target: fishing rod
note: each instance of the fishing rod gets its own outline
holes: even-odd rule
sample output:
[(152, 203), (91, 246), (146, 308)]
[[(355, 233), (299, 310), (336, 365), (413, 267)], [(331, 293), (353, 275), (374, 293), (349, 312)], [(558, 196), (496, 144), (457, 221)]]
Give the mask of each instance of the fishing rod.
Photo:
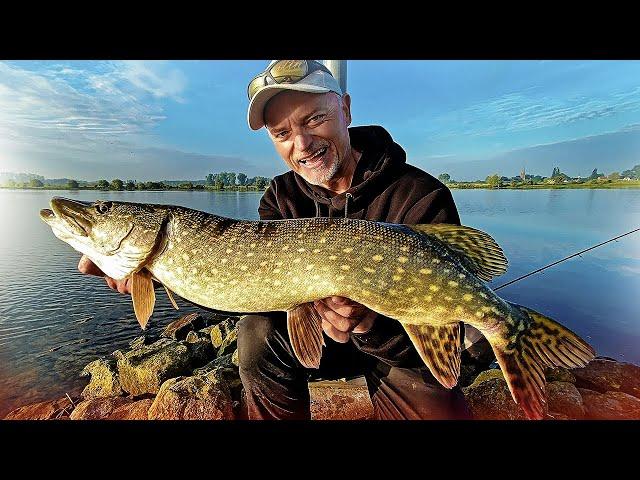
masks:
[(598, 244), (568, 256), (524, 275), (506, 283), (497, 287), (491, 290), (495, 291), (505, 287), (525, 278), (540, 272), (546, 269), (563, 262), (569, 259), (596, 248), (616, 240), (627, 235), (629, 235), (635, 232), (640, 231), (640, 227), (633, 230)]

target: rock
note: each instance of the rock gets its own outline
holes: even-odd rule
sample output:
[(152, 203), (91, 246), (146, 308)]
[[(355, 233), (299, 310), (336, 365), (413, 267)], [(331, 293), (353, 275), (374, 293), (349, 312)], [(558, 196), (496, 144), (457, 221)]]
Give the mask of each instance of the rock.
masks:
[(233, 401), (230, 389), (225, 377), (217, 368), (205, 375), (173, 378), (163, 383), (148, 413), (148, 418), (154, 420), (229, 420), (234, 418), (233, 407)]
[(177, 340), (184, 340), (189, 332), (192, 331), (198, 330), (207, 326), (206, 319), (200, 314), (195, 312), (186, 315), (170, 323), (161, 334), (162, 337), (171, 338)]
[(216, 354), (220, 357), (228, 354), (232, 354), (237, 348), (237, 332), (238, 334), (237, 328), (233, 328), (224, 339), (222, 343), (218, 349), (218, 353)]
[(570, 418), (566, 415), (560, 413), (556, 413), (555, 412), (551, 413), (548, 413), (545, 419), (546, 420), (573, 420)]
[(153, 402), (153, 399), (147, 398), (127, 404), (125, 404), (115, 408), (108, 418), (110, 420), (148, 420), (148, 412)]
[(354, 381), (321, 381), (309, 383), (309, 390), (311, 401), (311, 420), (362, 420), (372, 418), (374, 413), (372, 404), (367, 387), (366, 381), (362, 378)]
[(117, 370), (116, 360), (101, 358), (92, 362), (85, 366), (80, 375), (91, 377), (89, 384), (83, 389), (82, 396), (85, 400), (95, 398), (117, 396), (124, 394), (119, 381)]
[[(6, 420), (40, 420), (63, 419), (68, 419), (74, 407), (67, 396), (60, 399), (52, 401), (39, 402), (20, 407), (9, 412), (4, 418)], [(81, 399), (78, 398), (72, 398), (74, 404)]]
[(153, 343), (158, 340), (158, 336), (145, 335), (137, 337), (128, 344), (131, 349), (137, 349), (142, 347)]
[(239, 366), (239, 354), (237, 348), (233, 352), (231, 360), (233, 364), (237, 367)]
[(620, 391), (634, 396), (640, 399), (640, 367), (632, 364), (598, 357), (582, 368), (572, 369), (572, 373), (576, 378), (576, 386), (578, 387), (603, 393), (611, 391)]
[(125, 353), (118, 351), (114, 352), (114, 356), (117, 360), (117, 365), (121, 388), (128, 393), (137, 396), (147, 393), (157, 393), (164, 381), (171, 378), (190, 374), (192, 370), (207, 363), (213, 356), (213, 348), (208, 340), (200, 340), (194, 343), (188, 343), (184, 341), (174, 341), (167, 338), (163, 338), (154, 343)]
[(568, 370), (564, 368), (560, 367), (552, 368), (548, 366), (545, 370), (545, 377), (547, 382), (566, 382), (574, 384), (576, 383), (576, 379), (574, 375)]
[(474, 419), (493, 420), (516, 419), (520, 420), (526, 418), (523, 411), (514, 401), (501, 371), (497, 369), (482, 371), (472, 384), (468, 387), (462, 389)]
[(80, 402), (73, 411), (70, 416), (70, 420), (97, 420), (108, 419), (111, 414), (119, 407), (133, 403), (133, 400), (123, 397), (105, 397), (103, 398), (96, 398)]
[(608, 419), (613, 420), (617, 420), (640, 419), (640, 399), (626, 393), (618, 391), (610, 391), (605, 393), (601, 393), (588, 389), (578, 388), (583, 400), (585, 408), (585, 418), (589, 419), (600, 420)]
[(224, 341), (236, 328), (236, 320), (233, 318), (228, 318), (223, 321), (213, 326), (213, 327), (210, 331), (211, 342), (215, 348), (219, 349), (222, 345)]
[(204, 376), (212, 374), (225, 381), (226, 381), (230, 388), (234, 389), (241, 386), (241, 382), (237, 365), (233, 363), (233, 354), (228, 354), (215, 359), (204, 366), (193, 370), (193, 376)]
[(561, 414), (571, 419), (580, 419), (584, 418), (585, 411), (582, 398), (579, 392), (573, 383), (561, 381), (551, 381), (546, 386), (546, 391), (548, 410), (553, 417), (557, 419), (557, 414)]
[(480, 372), (477, 366), (473, 364), (468, 364), (462, 363), (460, 366), (460, 374), (457, 385), (461, 387), (466, 387), (473, 383), (474, 380)]

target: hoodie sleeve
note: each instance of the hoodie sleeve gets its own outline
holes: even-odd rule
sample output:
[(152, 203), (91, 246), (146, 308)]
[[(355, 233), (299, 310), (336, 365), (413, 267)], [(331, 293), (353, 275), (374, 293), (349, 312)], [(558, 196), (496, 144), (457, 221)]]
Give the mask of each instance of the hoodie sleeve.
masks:
[(276, 186), (275, 181), (272, 180), (268, 188), (260, 199), (258, 210), (260, 220), (280, 220), (284, 218), (278, 207), (276, 193)]
[[(407, 365), (407, 360), (415, 361), (417, 354), (408, 336), (399, 322), (379, 314), (372, 328), (364, 334), (351, 334), (351, 339), (358, 349), (375, 357), (392, 366)], [(410, 208), (404, 216), (402, 223), (410, 225), (414, 224), (447, 223), (460, 225), (460, 218), (454, 201), (449, 189), (445, 187), (436, 190), (421, 198)]]

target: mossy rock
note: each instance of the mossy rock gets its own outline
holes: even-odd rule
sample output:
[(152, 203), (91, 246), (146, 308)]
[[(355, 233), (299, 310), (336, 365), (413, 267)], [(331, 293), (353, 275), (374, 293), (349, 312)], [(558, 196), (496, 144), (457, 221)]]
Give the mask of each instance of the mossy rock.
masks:
[(125, 394), (121, 387), (117, 370), (117, 362), (113, 359), (101, 358), (92, 362), (85, 366), (80, 375), (83, 376), (90, 376), (90, 382), (84, 389), (81, 396), (86, 400), (95, 398), (119, 396)]

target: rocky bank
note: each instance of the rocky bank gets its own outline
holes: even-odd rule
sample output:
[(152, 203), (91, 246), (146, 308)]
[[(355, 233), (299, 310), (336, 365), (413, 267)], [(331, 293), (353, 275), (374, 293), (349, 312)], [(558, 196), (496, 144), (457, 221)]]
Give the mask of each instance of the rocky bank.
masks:
[[(230, 420), (247, 418), (246, 405), (238, 371), (237, 318), (213, 314), (191, 313), (169, 324), (158, 337), (141, 336), (130, 342), (129, 349), (115, 351), (110, 358), (100, 358), (88, 364), (80, 373), (90, 380), (78, 398), (67, 397), (24, 406), (11, 411), (4, 419), (137, 420)], [(615, 419), (640, 419), (640, 367), (599, 356), (584, 368), (568, 370), (560, 368), (546, 370), (546, 418), (550, 420)], [(491, 420), (524, 419), (523, 412), (513, 401), (502, 373), (495, 362), (485, 359), (480, 362), (465, 361), (465, 356), (459, 383), (474, 418)], [(309, 382), (312, 420), (363, 420), (373, 418), (373, 409), (365, 380), (361, 378), (348, 381)]]

